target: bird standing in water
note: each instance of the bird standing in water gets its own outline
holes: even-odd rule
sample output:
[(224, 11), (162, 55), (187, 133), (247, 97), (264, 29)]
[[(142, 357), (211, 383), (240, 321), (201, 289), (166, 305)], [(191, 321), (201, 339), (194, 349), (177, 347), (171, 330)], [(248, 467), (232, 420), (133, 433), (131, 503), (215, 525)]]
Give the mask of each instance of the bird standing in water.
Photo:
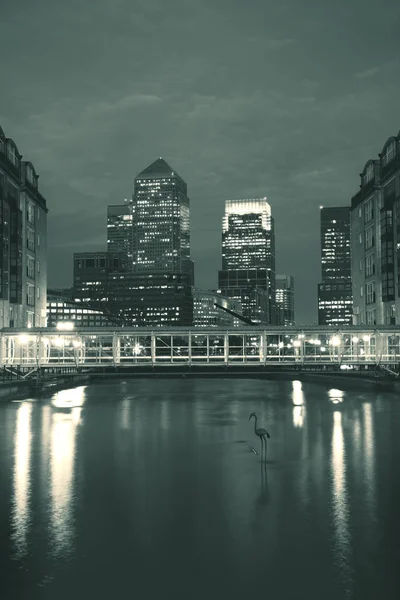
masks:
[[(267, 443), (266, 438), (270, 439), (270, 435), (265, 428), (257, 428), (257, 417), (256, 413), (251, 413), (249, 417), (249, 420), (254, 417), (255, 420), (254, 425), (254, 430), (256, 435), (260, 438), (261, 442), (261, 461), (263, 458), (263, 454), (265, 455), (265, 460), (266, 462), (267, 452)], [(264, 446), (265, 444), (265, 452), (263, 453)]]

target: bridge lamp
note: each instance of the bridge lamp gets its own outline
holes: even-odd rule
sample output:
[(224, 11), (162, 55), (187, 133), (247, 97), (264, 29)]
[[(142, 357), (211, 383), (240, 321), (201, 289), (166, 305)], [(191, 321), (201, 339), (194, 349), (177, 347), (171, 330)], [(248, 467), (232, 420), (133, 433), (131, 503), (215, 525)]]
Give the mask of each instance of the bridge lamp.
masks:
[(336, 347), (340, 345), (340, 337), (338, 336), (333, 336), (330, 340), (330, 345), (334, 346)]
[(370, 340), (370, 336), (368, 335), (364, 335), (363, 337), (363, 341), (365, 342), (369, 342)]
[(63, 339), (59, 337), (57, 338), (53, 341), (53, 344), (58, 347), (62, 347), (64, 343)]
[(42, 338), (42, 340), (41, 340), (44, 345), (47, 346), (49, 343), (49, 339), (47, 338)]
[(72, 342), (74, 347), (77, 348), (81, 347), (82, 346), (82, 342), (79, 340), (73, 340), (73, 342)]
[(133, 352), (135, 355), (139, 355), (143, 349), (143, 346), (139, 345), (141, 344), (136, 343), (133, 348)]
[(295, 347), (299, 347), (301, 346), (301, 342), (297, 340), (296, 339), (293, 343), (294, 348)]
[(278, 347), (281, 348), (285, 347), (284, 346), (284, 343), (283, 342), (279, 342), (279, 343)]
[(321, 344), (321, 340), (317, 339), (316, 340), (315, 338), (314, 343), (316, 346), (320, 346)]
[(25, 344), (28, 343), (29, 339), (30, 338), (26, 335), (22, 334), (23, 335), (18, 336), (18, 339), (21, 344)]
[(293, 347), (292, 346), (291, 344), (287, 344), (287, 348), (289, 349)]
[(352, 340), (353, 343), (357, 344), (359, 342), (359, 338), (357, 337), (353, 337)]
[(304, 334), (299, 334), (298, 337), (299, 338), (301, 339), (305, 337)]
[(326, 348), (325, 347), (321, 347), (321, 352), (325, 352), (326, 350)]

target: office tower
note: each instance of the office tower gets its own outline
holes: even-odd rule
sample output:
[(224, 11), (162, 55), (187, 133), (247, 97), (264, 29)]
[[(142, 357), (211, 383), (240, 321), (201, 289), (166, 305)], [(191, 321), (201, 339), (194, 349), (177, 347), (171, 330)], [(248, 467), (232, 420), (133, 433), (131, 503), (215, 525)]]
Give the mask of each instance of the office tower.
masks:
[(47, 212), (46, 201), (38, 190), (38, 177), (32, 163), (23, 161), (16, 145), (12, 139), (6, 138), (0, 126), (0, 327), (43, 327), (46, 323), (47, 261), (46, 247), (47, 241)]
[(276, 300), (277, 324), (286, 326), (295, 325), (294, 291), (294, 276), (278, 274), (276, 277)]
[(241, 302), (243, 315), (256, 323), (269, 324), (275, 324), (275, 245), (274, 220), (271, 214), (271, 209), (266, 198), (258, 199), (228, 200), (225, 204), (225, 212), (222, 225), (222, 268), (219, 272), (219, 287), (222, 294)]
[(73, 282), (73, 300), (88, 305), (93, 309), (102, 310), (105, 314), (114, 313), (115, 309), (113, 283), (115, 277), (122, 277), (124, 273), (128, 272), (130, 268), (130, 260), (126, 254), (122, 253), (94, 252), (86, 252), (82, 253), (74, 253)]
[(193, 326), (198, 327), (235, 327), (242, 323), (232, 314), (227, 311), (240, 314), (242, 313), (241, 305), (239, 301), (222, 295), (216, 291), (207, 290), (193, 289), (193, 295), (194, 303)]
[(367, 161), (361, 174), (360, 191), (351, 199), (351, 266), (353, 290), (353, 321), (355, 325), (400, 325), (400, 133), (396, 136), (390, 137), (384, 145), (378, 159)]
[(193, 263), (190, 258), (190, 226), (189, 217), (190, 203), (187, 193), (187, 185), (183, 180), (163, 159), (159, 158), (136, 176), (134, 183), (133, 210), (133, 276), (126, 275), (118, 284), (118, 294), (122, 304), (129, 305), (132, 324), (141, 325), (192, 325), (193, 307), (192, 286), (194, 282), (193, 271)]
[(133, 205), (132, 200), (125, 200), (125, 203), (120, 205), (110, 205), (107, 209), (107, 249), (109, 253), (125, 253), (130, 259), (132, 262), (132, 253), (133, 231), (132, 223), (133, 217)]
[(92, 308), (91, 306), (74, 300), (72, 290), (54, 290), (48, 289), (47, 294), (47, 327), (55, 327), (63, 321), (73, 323), (74, 327), (101, 327), (119, 325), (119, 321), (113, 321), (100, 310)]
[(350, 207), (320, 207), (322, 281), (318, 286), (318, 317), (319, 325), (330, 325), (340, 327), (352, 324), (352, 301), (350, 247)]

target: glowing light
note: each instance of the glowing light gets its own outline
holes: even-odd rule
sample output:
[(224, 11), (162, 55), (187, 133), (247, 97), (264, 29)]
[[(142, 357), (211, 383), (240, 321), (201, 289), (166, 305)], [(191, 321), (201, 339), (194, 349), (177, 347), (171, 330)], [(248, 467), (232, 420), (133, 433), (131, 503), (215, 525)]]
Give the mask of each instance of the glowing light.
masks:
[(80, 348), (82, 346), (82, 342), (79, 340), (73, 340), (73, 342), (72, 342), (74, 347), (76, 348)]
[(292, 382), (292, 400), (294, 405), (299, 406), (303, 405), (304, 403), (304, 395), (302, 389), (302, 385), (301, 381), (296, 380)]
[(326, 348), (322, 346), (321, 348), (321, 352), (326, 352)]
[(74, 322), (62, 321), (57, 323), (56, 328), (59, 330), (70, 330), (74, 329)]
[(136, 343), (133, 348), (133, 352), (135, 355), (139, 355), (142, 351), (143, 350), (143, 346), (138, 343)]
[(330, 339), (329, 344), (336, 347), (340, 345), (340, 337), (338, 336), (334, 336)]
[(53, 340), (53, 344), (58, 347), (62, 347), (64, 343), (64, 340), (62, 338), (58, 337)]
[(23, 334), (18, 336), (18, 339), (21, 344), (24, 344), (28, 343), (29, 339), (29, 336)]
[(369, 342), (370, 340), (370, 336), (368, 335), (364, 335), (363, 337), (363, 341), (365, 342)]
[(332, 403), (337, 404), (343, 402), (344, 397), (344, 393), (342, 390), (334, 389), (333, 388), (328, 391), (328, 395)]
[(293, 343), (294, 348), (295, 347), (299, 347), (301, 346), (301, 342), (297, 340), (296, 339)]
[(355, 336), (355, 337), (352, 338), (352, 342), (356, 344), (357, 343), (359, 342), (359, 338)]
[(72, 389), (62, 390), (56, 393), (51, 402), (52, 406), (59, 409), (71, 409), (83, 406), (85, 399), (85, 392), (86, 386), (81, 386)]

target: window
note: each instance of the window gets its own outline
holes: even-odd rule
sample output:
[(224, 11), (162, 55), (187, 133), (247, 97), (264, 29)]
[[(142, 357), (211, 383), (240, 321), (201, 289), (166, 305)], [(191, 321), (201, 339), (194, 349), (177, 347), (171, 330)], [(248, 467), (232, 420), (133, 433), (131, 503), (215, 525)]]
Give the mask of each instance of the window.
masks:
[(361, 285), (360, 288), (360, 296), (363, 297), (363, 285)]
[(34, 306), (35, 302), (34, 291), (35, 289), (33, 285), (29, 284), (27, 284), (27, 302), (28, 306)]
[(361, 218), (362, 216), (362, 210), (361, 205), (358, 210), (358, 217)]
[(11, 163), (15, 166), (17, 166), (18, 158), (15, 146), (11, 143), (13, 142), (8, 142), (7, 147), (7, 157)]
[(40, 262), (41, 261), (37, 260), (37, 272), (40, 273)]
[(32, 279), (34, 278), (34, 264), (35, 262), (33, 258), (29, 257), (27, 259), (27, 276)]
[(41, 236), (37, 235), (37, 245), (39, 248), (40, 244), (40, 237)]
[(363, 240), (362, 233), (360, 233), (359, 236), (359, 243), (362, 244)]
[(369, 227), (365, 232), (365, 249), (367, 250), (373, 247), (374, 245), (373, 227)]
[(370, 282), (366, 284), (366, 304), (371, 304), (375, 302), (375, 282)]
[(37, 295), (37, 299), (41, 298), (40, 297), (40, 287), (37, 287), (36, 289)]
[(35, 249), (35, 236), (34, 231), (28, 228), (27, 229), (27, 246), (28, 250), (34, 251)]
[(366, 317), (367, 325), (375, 325), (376, 323), (376, 309), (366, 310)]
[(365, 172), (363, 180), (363, 183), (366, 184), (372, 180), (374, 176), (374, 166), (372, 162), (370, 162), (367, 166)]
[(363, 269), (363, 262), (361, 259), (359, 262), (359, 270), (362, 271)]
[(30, 202), (28, 200), (27, 205), (27, 220), (30, 224), (34, 224), (34, 216), (35, 218), (34, 205)]
[(375, 258), (373, 254), (371, 254), (366, 257), (365, 262), (365, 276), (368, 277), (374, 274), (375, 272)]
[(365, 203), (364, 209), (364, 213), (365, 221), (366, 223), (372, 220), (374, 215), (373, 214), (373, 203), (372, 198)]
[(392, 140), (386, 147), (386, 148), (382, 157), (382, 162), (383, 166), (385, 166), (391, 162), (395, 157), (396, 153), (396, 144), (395, 140)]

